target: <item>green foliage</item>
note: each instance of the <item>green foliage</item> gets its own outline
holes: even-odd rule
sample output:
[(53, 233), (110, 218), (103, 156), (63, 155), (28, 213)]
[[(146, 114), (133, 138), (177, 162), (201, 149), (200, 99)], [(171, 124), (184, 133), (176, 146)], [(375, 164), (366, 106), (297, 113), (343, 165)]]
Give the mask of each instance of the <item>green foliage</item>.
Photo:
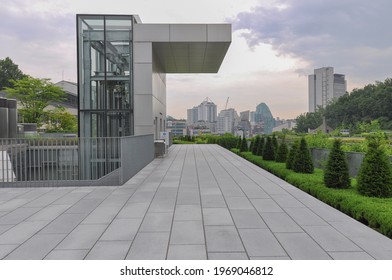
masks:
[[(323, 175), (323, 171), (316, 168), (313, 174), (306, 174), (296, 173), (285, 168), (285, 164), (271, 161), (266, 161), (257, 156), (255, 156), (250, 153), (241, 153), (240, 155), (255, 164), (283, 179), (289, 183), (301, 189), (322, 201), (379, 231), (388, 237), (392, 239), (392, 198), (386, 199), (366, 197), (357, 193), (356, 189), (352, 188), (346, 189), (339, 189), (327, 188), (324, 184)], [(237, 150), (231, 150), (236, 153), (240, 152)]]
[(268, 136), (267, 139), (263, 152), (263, 154), (262, 156), (264, 160), (275, 160), (275, 148), (274, 148), (272, 140), (270, 136)]
[(391, 165), (388, 158), (385, 153), (381, 146), (382, 140), (375, 137), (373, 139), (369, 139), (369, 144), (368, 151), (366, 154), (359, 171), (358, 178), (358, 191), (362, 194), (367, 196), (378, 197), (392, 197), (392, 176)]
[(277, 152), (276, 158), (276, 162), (285, 162), (287, 161), (288, 153), (288, 148), (286, 143), (284, 142), (282, 142), (279, 146)]
[(257, 135), (255, 139), (254, 146), (253, 144), (252, 150), (252, 154), (257, 155), (257, 151), (260, 144), (260, 141), (261, 139), (259, 135)]
[(78, 128), (78, 124), (76, 116), (73, 115), (66, 111), (67, 110), (63, 107), (58, 107), (52, 110), (48, 111), (45, 112), (45, 113), (47, 125), (47, 132), (77, 132)]
[(344, 153), (341, 148), (341, 142), (338, 138), (334, 142), (332, 150), (330, 152), (324, 174), (324, 182), (327, 187), (334, 188), (341, 188), (341, 189), (350, 187), (350, 182), (348, 164)]
[(263, 135), (260, 139), (259, 144), (257, 148), (256, 155), (261, 156), (262, 156), (264, 148), (265, 138)]
[(307, 133), (309, 129), (315, 129), (321, 125), (323, 121), (323, 118), (325, 111), (323, 108), (319, 107), (316, 111), (317, 112), (309, 112), (302, 114), (296, 118), (296, 122), (297, 124), (295, 130), (296, 132), (303, 133)]
[(274, 149), (276, 155), (279, 146), (276, 135), (274, 134), (273, 134), (272, 138), (272, 142)]
[(22, 117), (24, 122), (31, 123), (37, 123), (37, 127), (39, 127), (43, 124), (44, 110), (52, 101), (62, 101), (65, 94), (61, 88), (52, 84), (48, 79), (38, 79), (27, 76), (20, 80), (11, 80), (13, 88), (8, 87), (4, 90), (8, 93), (8, 97), (13, 97), (19, 100), (23, 108), (19, 109), (19, 113)]
[(297, 152), (299, 147), (299, 144), (296, 140), (292, 145), (289, 152), (286, 162), (286, 168), (289, 169), (293, 169), (293, 164), (296, 157)]
[(238, 149), (240, 149), (242, 144), (242, 139), (239, 135), (238, 138), (236, 139), (238, 139), (236, 147)]
[(253, 147), (255, 142), (255, 139), (252, 138), (250, 141), (250, 145), (248, 150), (251, 151), (253, 151)]
[(301, 138), (300, 144), (294, 160), (292, 168), (294, 172), (301, 173), (313, 173), (314, 169), (309, 149), (308, 150), (307, 144), (305, 138)]
[(4, 58), (6, 59), (0, 59), (0, 90), (5, 89), (3, 88), (11, 87), (13, 86), (11, 80), (19, 80), (25, 77), (26, 77), (14, 62), (8, 57)]
[(248, 150), (247, 139), (244, 137), (243, 137), (241, 142), (240, 151), (241, 152), (247, 152)]

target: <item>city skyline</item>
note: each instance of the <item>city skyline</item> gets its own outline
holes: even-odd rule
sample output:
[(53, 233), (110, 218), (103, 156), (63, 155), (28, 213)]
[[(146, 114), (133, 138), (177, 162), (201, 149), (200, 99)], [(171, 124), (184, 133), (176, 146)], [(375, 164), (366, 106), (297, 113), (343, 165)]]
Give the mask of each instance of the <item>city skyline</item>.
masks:
[(390, 62), (392, 58), (392, 40), (388, 34), (388, 12), (392, 6), (392, 2), (384, 0), (375, 2), (363, 1), (322, 1), (300, 0), (294, 2), (282, 0), (245, 0), (187, 1), (169, 0), (159, 9), (151, 9), (160, 3), (156, 0), (140, 1), (113, 0), (109, 5), (94, 1), (50, 0), (45, 1), (3, 0), (0, 15), (0, 39), (4, 42), (0, 48), (0, 58), (10, 57), (20, 68), (26, 74), (41, 78), (51, 78), (54, 83), (64, 80), (76, 82), (75, 13), (86, 13), (139, 14), (144, 23), (202, 23), (232, 23), (233, 27), (232, 44), (219, 72), (213, 75), (176, 74), (167, 76), (167, 113), (176, 118), (186, 118), (186, 109), (198, 103), (208, 95), (217, 105), (219, 111), (225, 107), (226, 99), (230, 98), (228, 108), (235, 107), (238, 112), (251, 109), (261, 102), (268, 104), (274, 116), (287, 119), (291, 119), (308, 110), (308, 90), (307, 75), (312, 74), (314, 69), (326, 66), (333, 66), (337, 73), (342, 73), (346, 75), (348, 91), (364, 86), (377, 80), (382, 81), (391, 76)]

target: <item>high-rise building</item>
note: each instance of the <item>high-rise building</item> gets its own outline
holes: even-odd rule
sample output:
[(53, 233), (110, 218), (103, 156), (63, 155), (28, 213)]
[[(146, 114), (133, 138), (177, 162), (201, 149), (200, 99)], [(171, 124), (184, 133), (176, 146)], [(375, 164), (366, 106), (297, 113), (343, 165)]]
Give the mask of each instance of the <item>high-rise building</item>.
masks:
[(238, 115), (235, 109), (231, 108), (229, 109), (221, 110), (217, 118), (217, 133), (219, 134), (230, 133), (234, 133), (234, 128), (235, 128), (238, 117)]
[(201, 104), (192, 108), (187, 110), (187, 124), (190, 125), (194, 124), (199, 121), (203, 121), (209, 123), (216, 123), (217, 119), (217, 105), (215, 104), (207, 97)]
[(267, 135), (272, 133), (272, 130), (275, 125), (275, 121), (271, 112), (268, 106), (264, 103), (260, 103), (256, 108), (255, 120), (257, 124), (261, 125), (262, 129), (262, 133)]
[(309, 112), (315, 112), (318, 106), (325, 108), (333, 99), (342, 96), (346, 93), (347, 87), (347, 82), (345, 79), (345, 75), (341, 74), (334, 74), (334, 67), (322, 67), (324, 68), (315, 69), (313, 74), (308, 76), (309, 105)]

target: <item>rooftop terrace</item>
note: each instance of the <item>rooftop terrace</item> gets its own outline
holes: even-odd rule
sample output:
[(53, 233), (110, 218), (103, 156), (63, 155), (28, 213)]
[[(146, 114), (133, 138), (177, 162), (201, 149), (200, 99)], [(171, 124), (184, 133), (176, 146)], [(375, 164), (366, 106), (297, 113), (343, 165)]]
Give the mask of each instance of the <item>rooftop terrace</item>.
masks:
[(122, 186), (116, 187), (0, 188), (0, 259), (241, 259), (392, 259), (392, 240), (358, 222), (312, 197), (284, 181), (217, 145), (176, 145), (165, 158), (156, 159)]

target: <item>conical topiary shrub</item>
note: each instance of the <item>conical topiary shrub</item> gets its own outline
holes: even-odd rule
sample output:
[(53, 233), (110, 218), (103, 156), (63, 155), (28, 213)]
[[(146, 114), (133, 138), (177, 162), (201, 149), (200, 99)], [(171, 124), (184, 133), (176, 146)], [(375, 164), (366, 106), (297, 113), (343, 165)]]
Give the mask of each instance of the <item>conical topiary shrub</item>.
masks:
[(272, 143), (275, 151), (275, 156), (277, 153), (277, 151), (279, 146), (276, 135), (274, 134), (273, 133), (272, 139)]
[(293, 169), (293, 164), (296, 157), (296, 154), (298, 150), (299, 144), (298, 142), (294, 142), (291, 147), (286, 161), (286, 168), (289, 169)]
[(309, 149), (308, 150), (307, 144), (305, 138), (301, 138), (300, 144), (293, 163), (293, 171), (297, 172), (298, 173), (313, 173), (314, 169)]
[(344, 153), (341, 148), (341, 141), (338, 139), (336, 139), (333, 144), (333, 146), (330, 152), (327, 163), (326, 168), (324, 172), (324, 182), (327, 187), (332, 188), (341, 188), (341, 189), (350, 187), (350, 182), (348, 164)]
[(248, 147), (246, 138), (244, 136), (241, 143), (240, 152), (246, 152), (248, 151)]
[(250, 142), (250, 147), (249, 145), (248, 151), (252, 151), (253, 149), (254, 144), (255, 140), (255, 139), (252, 138)]
[(279, 146), (277, 152), (276, 158), (276, 162), (286, 162), (288, 154), (288, 148), (286, 143), (284, 142), (282, 142)]
[(256, 155), (261, 156), (262, 156), (264, 148), (265, 140), (264, 136), (263, 135), (260, 139), (259, 144), (258, 146)]
[(236, 148), (240, 150), (242, 143), (242, 139), (240, 135), (238, 138), (238, 139)]
[(252, 150), (252, 154), (257, 155), (258, 145), (259, 147), (260, 141), (260, 137), (258, 134), (255, 139), (254, 146), (253, 144)]
[(272, 140), (270, 136), (268, 136), (266, 142), (263, 152), (263, 156), (262, 154), (264, 160), (275, 160), (275, 150), (273, 145)]
[(358, 181), (358, 191), (362, 194), (367, 196), (376, 197), (382, 197), (384, 198), (392, 196), (392, 179), (391, 168), (389, 160), (385, 153), (380, 146), (380, 142), (375, 139), (369, 141), (368, 150), (362, 163), (359, 172), (357, 179)]

